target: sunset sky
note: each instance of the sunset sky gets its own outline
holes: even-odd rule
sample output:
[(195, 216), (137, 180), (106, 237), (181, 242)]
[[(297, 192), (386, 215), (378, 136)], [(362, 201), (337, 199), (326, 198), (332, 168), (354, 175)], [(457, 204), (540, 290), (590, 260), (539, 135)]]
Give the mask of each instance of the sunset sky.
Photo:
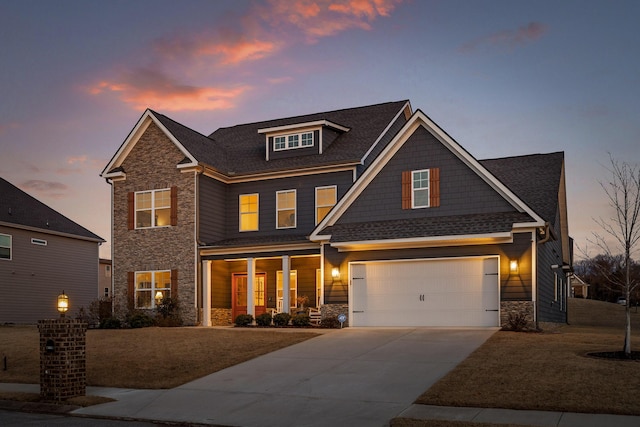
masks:
[[(600, 182), (607, 182), (608, 154), (634, 164), (640, 162), (640, 1), (322, 0), (289, 1), (130, 0), (0, 0), (0, 176), (97, 234), (110, 241), (110, 187), (98, 176), (148, 106), (207, 136), (219, 127), (316, 112), (408, 99), (414, 110), (421, 109), (478, 159), (560, 151), (565, 151), (569, 209), (569, 230), (579, 247), (589, 246), (586, 239), (596, 227), (593, 217), (611, 217)], [(110, 258), (110, 242), (101, 247), (101, 257)]]

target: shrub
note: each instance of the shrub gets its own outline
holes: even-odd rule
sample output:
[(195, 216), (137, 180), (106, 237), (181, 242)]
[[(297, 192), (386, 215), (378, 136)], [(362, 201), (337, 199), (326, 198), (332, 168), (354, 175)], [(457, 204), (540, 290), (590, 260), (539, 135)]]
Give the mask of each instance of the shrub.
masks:
[(287, 326), (291, 318), (290, 314), (286, 313), (277, 313), (273, 318), (273, 322), (275, 326)]
[(264, 313), (259, 315), (255, 318), (257, 326), (270, 326), (272, 321), (272, 317), (270, 313)]
[(249, 314), (241, 314), (236, 317), (235, 322), (236, 326), (243, 327), (249, 326), (253, 321), (253, 316)]
[(179, 305), (177, 300), (169, 297), (167, 298), (163, 298), (156, 308), (156, 324), (159, 326), (182, 326), (183, 322), (179, 312)]
[(310, 326), (311, 322), (310, 321), (310, 316), (307, 314), (298, 314), (292, 318), (291, 322), (293, 326), (299, 327), (303, 327)]
[(506, 324), (503, 329), (519, 332), (523, 330), (527, 327), (528, 323), (527, 319), (526, 314), (522, 313), (516, 313), (510, 312)]
[(330, 317), (323, 318), (320, 322), (320, 327), (325, 328), (340, 328), (340, 323), (337, 318), (336, 316), (328, 316)]
[(127, 318), (127, 323), (130, 328), (140, 328), (149, 327), (154, 325), (154, 320), (151, 316), (144, 312), (140, 311), (135, 312), (130, 314)]
[(104, 329), (120, 329), (121, 327), (121, 321), (117, 318), (113, 317), (109, 317), (107, 318), (101, 319), (99, 324), (99, 328)]

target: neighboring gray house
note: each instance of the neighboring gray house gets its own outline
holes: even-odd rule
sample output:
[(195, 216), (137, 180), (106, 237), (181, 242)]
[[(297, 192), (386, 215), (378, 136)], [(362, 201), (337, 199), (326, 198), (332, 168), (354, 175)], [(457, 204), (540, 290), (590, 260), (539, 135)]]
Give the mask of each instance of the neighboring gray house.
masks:
[(147, 109), (101, 174), (112, 185), (113, 217), (113, 263), (115, 310), (121, 316), (131, 309), (153, 309), (162, 296), (178, 299), (186, 324), (229, 325), (238, 314), (291, 310), (299, 297), (307, 297), (310, 306), (320, 308), (323, 317), (343, 313), (354, 326), (500, 326), (512, 312), (527, 316), (532, 323), (566, 322), (567, 275), (572, 265), (566, 206), (564, 156), (561, 152), (478, 161), (419, 110), (414, 112), (408, 100), (220, 128), (207, 137), (153, 111)]
[(98, 249), (103, 239), (62, 215), (0, 177), (0, 323), (35, 323), (41, 319), (59, 317), (56, 307), (57, 296), (64, 291), (70, 298), (70, 316), (75, 315), (80, 307), (88, 308), (89, 303), (96, 299), (96, 289), (98, 282)]
[(112, 282), (112, 263), (110, 259), (99, 258), (99, 276), (97, 295), (100, 298), (107, 298), (111, 297), (112, 291), (111, 292)]

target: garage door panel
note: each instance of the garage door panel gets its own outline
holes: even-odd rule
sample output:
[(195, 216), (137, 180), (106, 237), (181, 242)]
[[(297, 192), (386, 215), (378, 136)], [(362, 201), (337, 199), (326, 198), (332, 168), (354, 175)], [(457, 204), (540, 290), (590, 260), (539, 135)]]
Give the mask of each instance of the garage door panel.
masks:
[(352, 281), (352, 307), (353, 325), (358, 326), (498, 326), (498, 320), (498, 267), (498, 261), (496, 257), (435, 260), (380, 262), (352, 264), (352, 277), (359, 279)]

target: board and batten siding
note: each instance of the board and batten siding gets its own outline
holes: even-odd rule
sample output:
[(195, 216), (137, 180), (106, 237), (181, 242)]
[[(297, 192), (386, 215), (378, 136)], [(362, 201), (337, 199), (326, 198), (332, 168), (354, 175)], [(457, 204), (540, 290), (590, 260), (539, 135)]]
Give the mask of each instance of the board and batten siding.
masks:
[[(0, 233), (12, 236), (12, 260), (0, 259), (0, 323), (33, 324), (42, 319), (58, 318), (59, 314), (56, 309), (57, 296), (64, 291), (70, 298), (69, 316), (75, 317), (81, 307), (88, 309), (89, 304), (97, 298), (96, 291), (98, 284), (99, 262), (99, 244), (95, 242), (9, 227), (0, 226)], [(32, 244), (30, 239), (38, 239), (47, 241), (46, 246)]]

